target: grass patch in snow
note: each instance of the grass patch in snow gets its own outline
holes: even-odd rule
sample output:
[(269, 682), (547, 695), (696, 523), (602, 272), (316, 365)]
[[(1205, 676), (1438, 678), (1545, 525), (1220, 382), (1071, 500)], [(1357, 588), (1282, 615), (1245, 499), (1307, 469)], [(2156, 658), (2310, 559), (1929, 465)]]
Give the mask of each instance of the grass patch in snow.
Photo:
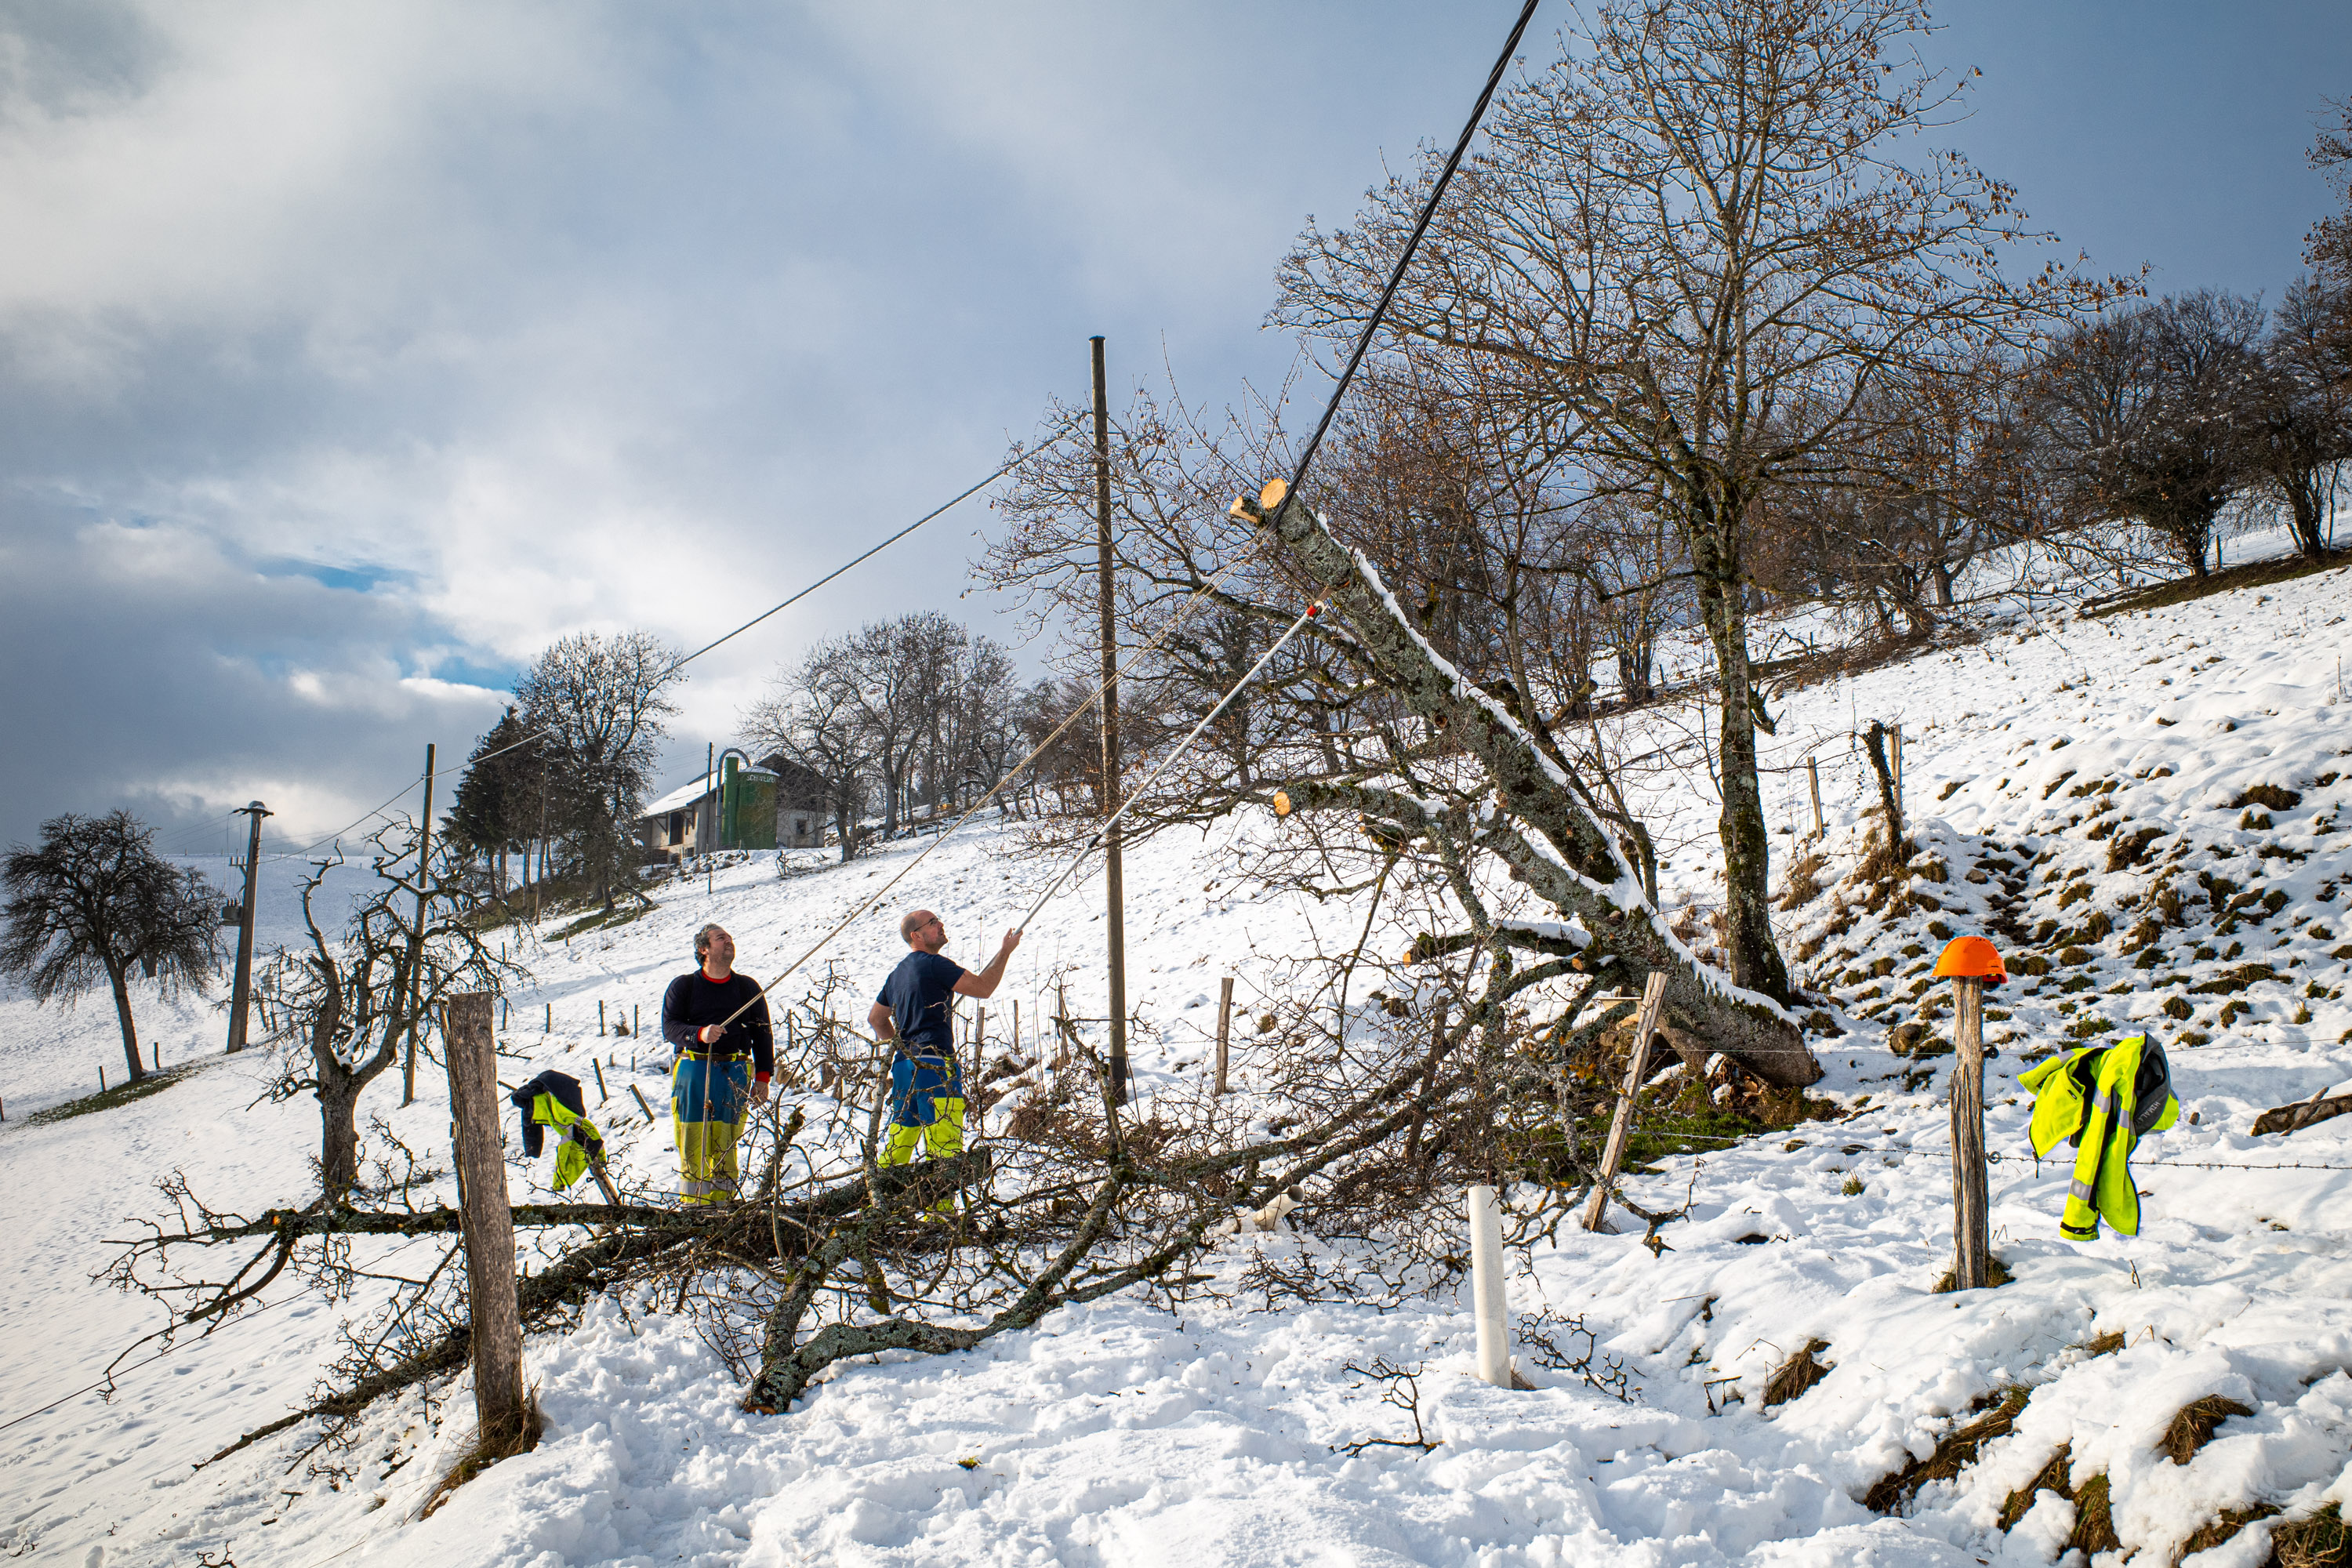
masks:
[[(1897, 1511), (1927, 1481), (1954, 1479), (1977, 1458), (1984, 1444), (2009, 1434), (2028, 1402), (2031, 1390), (2014, 1384), (2000, 1392), (1997, 1404), (1988, 1413), (1947, 1433), (1926, 1459), (1914, 1459), (1902, 1469), (1882, 1478), (1864, 1494), (1864, 1503), (1878, 1513)], [(2058, 1464), (2064, 1462), (2063, 1448)]]
[(2298, 555), (2254, 562), (2214, 572), (2202, 578), (2191, 577), (2163, 583), (2085, 611), (2086, 618), (2098, 619), (2138, 610), (2148, 610), (2191, 602), (2213, 595), (2283, 583), (2352, 564), (2352, 550), (2337, 549), (2316, 562)]
[(2337, 1568), (2352, 1558), (2352, 1532), (2342, 1521), (2338, 1504), (2331, 1501), (2312, 1516), (2276, 1526), (2272, 1532), (2273, 1561), (2282, 1568)]
[(2167, 1426), (2158, 1447), (2178, 1465), (2184, 1466), (2210, 1440), (2221, 1422), (2232, 1416), (2251, 1415), (2255, 1412), (2238, 1401), (2217, 1395), (2210, 1395), (2198, 1399), (2177, 1413)]
[(203, 1062), (191, 1062), (148, 1073), (146, 1077), (31, 1113), (25, 1119), (28, 1125), (47, 1124), (110, 1110), (160, 1092), (196, 1071)]

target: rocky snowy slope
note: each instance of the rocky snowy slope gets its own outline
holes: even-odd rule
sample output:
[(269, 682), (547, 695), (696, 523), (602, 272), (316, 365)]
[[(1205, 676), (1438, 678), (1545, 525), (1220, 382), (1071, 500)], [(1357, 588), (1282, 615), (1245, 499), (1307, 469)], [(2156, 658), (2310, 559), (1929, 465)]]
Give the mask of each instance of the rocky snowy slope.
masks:
[[(747, 1416), (719, 1360), (656, 1302), (606, 1301), (526, 1349), (548, 1436), (418, 1522), (417, 1507), (468, 1433), (464, 1388), (386, 1403), (348, 1483), (309, 1474), (299, 1428), (200, 1471), (193, 1464), (301, 1400), (330, 1355), (338, 1308), (290, 1290), (209, 1339), (134, 1351), (110, 1401), (81, 1388), (155, 1321), (152, 1309), (88, 1281), (157, 1176), (181, 1168), (205, 1194), (248, 1210), (301, 1196), (317, 1127), (308, 1104), (256, 1105), (264, 1063), (213, 1058), (163, 1093), (92, 1116), (25, 1125), (121, 1058), (105, 1011), (60, 1016), (0, 998), (0, 1549), (70, 1563), (2049, 1563), (2071, 1549), (2210, 1568), (2266, 1562), (2275, 1531), (2352, 1494), (2352, 1118), (2256, 1139), (2256, 1112), (2352, 1080), (2352, 931), (2347, 931), (2352, 706), (2337, 700), (2352, 580), (2340, 571), (2108, 619), (2009, 620), (1977, 641), (1777, 696), (1776, 850), (1787, 879), (1786, 946), (1821, 997), (1813, 1037), (1842, 1117), (1661, 1163), (1630, 1189), (1649, 1208), (1689, 1207), (1655, 1239), (1561, 1230), (1530, 1252), (1511, 1287), (1530, 1393), (1476, 1384), (1465, 1305), (1450, 1291), (1398, 1307), (1091, 1304), (962, 1356), (845, 1366), (786, 1416)], [(517, 1071), (605, 1062), (624, 1180), (659, 1184), (668, 1152), (624, 1085), (660, 1105), (660, 1063), (595, 1023), (654, 1005), (703, 920), (725, 921), (755, 975), (800, 952), (917, 851), (779, 878), (772, 856), (662, 889), (646, 919), (539, 946), (500, 1040)], [(1352, 929), (1362, 910), (1240, 897), (1236, 859), (1276, 825), (1263, 818), (1147, 845), (1127, 867), (1140, 1091), (1202, 1071), (1222, 974), (1255, 1002), (1317, 923)], [(2048, 1049), (2148, 1028), (2169, 1046), (2183, 1122), (2143, 1146), (2144, 1233), (2074, 1247), (2056, 1235), (2065, 1168), (2031, 1160), (2014, 1074)], [(1925, 974), (1945, 934), (1993, 933), (2017, 977), (1993, 998), (1988, 1123), (1995, 1247), (2010, 1282), (1963, 1297), (1933, 1293), (1950, 1251), (1943, 1012)], [(992, 826), (951, 839), (828, 954), (850, 996), (866, 995), (899, 949), (888, 913), (921, 902), (947, 912), (957, 954), (983, 953), (1054, 867)], [(1847, 739), (1873, 717), (1906, 728), (1906, 797), (1920, 856), (1895, 884), (1858, 878), (1866, 795)], [(1098, 1011), (1099, 889), (1077, 885), (1034, 924), (990, 1034), (1064, 972), (1075, 1011)], [(1705, 791), (1661, 772), (1646, 805), (1670, 845), (1666, 901), (1708, 894)], [(429, 1073), (413, 1108), (380, 1082), (368, 1106), (418, 1148), (446, 1140), (446, 1089)], [(1373, 1359), (1414, 1371), (1430, 1448), (1343, 1446), (1412, 1432)], [(1257, 1248), (1345, 1263), (1309, 1234), (1234, 1241), (1205, 1270), (1233, 1279)], [(212, 1014), (156, 1006), (168, 1066), (211, 1038)], [(1660, 710), (1622, 728), (1622, 746), (1688, 744), (1688, 716)], [(1799, 763), (1820, 758), (1830, 820), (1815, 843)], [(369, 1242), (386, 1270), (425, 1267), (429, 1243)], [(546, 1174), (515, 1165), (519, 1199)]]

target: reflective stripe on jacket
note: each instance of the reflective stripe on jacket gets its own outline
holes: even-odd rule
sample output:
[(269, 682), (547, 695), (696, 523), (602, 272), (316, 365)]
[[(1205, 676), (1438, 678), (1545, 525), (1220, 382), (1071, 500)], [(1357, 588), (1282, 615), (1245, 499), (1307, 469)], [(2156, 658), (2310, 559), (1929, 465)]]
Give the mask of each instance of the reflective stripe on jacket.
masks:
[(2121, 1235), (2137, 1235), (2140, 1218), (2138, 1196), (2127, 1161), (2142, 1131), (2159, 1131), (2173, 1125), (2179, 1112), (2163, 1053), (2143, 1036), (2067, 1052), (2026, 1072), (2017, 1081), (2035, 1096), (2030, 1135), (2037, 1159), (2046, 1154), (2063, 1139), (2078, 1147), (2061, 1223), (2062, 1236), (2074, 1240), (2096, 1240), (2102, 1217)]

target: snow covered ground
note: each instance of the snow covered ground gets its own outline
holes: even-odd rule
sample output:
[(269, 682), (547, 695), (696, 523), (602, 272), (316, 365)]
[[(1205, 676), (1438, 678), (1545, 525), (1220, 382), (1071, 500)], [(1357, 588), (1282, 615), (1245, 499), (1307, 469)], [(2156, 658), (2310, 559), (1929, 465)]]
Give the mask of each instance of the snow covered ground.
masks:
[[(122, 1373), (111, 1402), (80, 1390), (157, 1316), (87, 1279), (170, 1170), (247, 1210), (302, 1198), (318, 1127), (309, 1102), (257, 1106), (263, 1060), (217, 1058), (162, 1093), (100, 1114), (26, 1127), (21, 1111), (87, 1091), (98, 1059), (120, 1072), (110, 1008), (63, 1015), (0, 997), (0, 1550), (70, 1563), (2049, 1563), (2075, 1527), (2075, 1505), (2047, 1491), (2004, 1533), (2001, 1509), (2066, 1444), (2074, 1490), (2104, 1473), (2120, 1539), (2161, 1563), (2223, 1510), (2352, 1500), (2352, 1117), (2282, 1140), (2250, 1136), (2256, 1110), (2352, 1080), (2352, 938), (2345, 920), (2352, 706), (2335, 700), (2352, 584), (2341, 572), (2121, 619), (2048, 619), (1775, 700), (1783, 767), (1817, 750), (1831, 816), (1813, 895), (1786, 910), (1788, 947), (1834, 1016), (1814, 1041), (1850, 1113), (1635, 1178), (1637, 1200), (1692, 1211), (1657, 1239), (1560, 1231), (1512, 1281), (1514, 1310), (1581, 1320), (1639, 1391), (1624, 1403), (1521, 1343), (1530, 1393), (1475, 1383), (1466, 1306), (1450, 1294), (1394, 1307), (1092, 1304), (961, 1356), (843, 1366), (786, 1416), (746, 1416), (719, 1360), (653, 1301), (606, 1301), (526, 1352), (550, 1426), (537, 1451), (488, 1470), (428, 1521), (413, 1516), (467, 1434), (469, 1398), (390, 1400), (374, 1418), (359, 1479), (335, 1489), (304, 1471), (299, 1428), (201, 1471), (191, 1465), (301, 1401), (326, 1362), (340, 1313), (299, 1293)], [(730, 926), (749, 973), (772, 975), (917, 852), (911, 846), (782, 879), (770, 855), (659, 890), (656, 913), (526, 953), (537, 984), (515, 995), (501, 1047), (583, 1077), (605, 1060), (623, 1181), (659, 1184), (669, 1155), (619, 1080), (660, 1101), (660, 1061), (596, 1030), (596, 1004), (651, 1013), (705, 919)], [(1349, 930), (1362, 910), (1237, 897), (1236, 862), (1270, 820), (1158, 839), (1128, 861), (1132, 1006), (1160, 1030), (1139, 1044), (1139, 1090), (1201, 1070), (1222, 974), (1253, 1003), (1317, 924)], [(2147, 1026), (2169, 1044), (2184, 1122), (2143, 1147), (2144, 1233), (2076, 1247), (2056, 1237), (2064, 1164), (2031, 1160), (2014, 1076), (2029, 1053)], [(2050, 963), (1996, 994), (1989, 1113), (1995, 1247), (2013, 1282), (1961, 1298), (1930, 1292), (1950, 1253), (1944, 1058), (1891, 1053), (1888, 1031), (1911, 1021), (1948, 1029), (1922, 980), (1945, 931), (1993, 928), (2011, 959)], [(949, 841), (824, 956), (862, 996), (898, 956), (897, 911), (940, 908), (965, 960), (982, 959), (1054, 867), (993, 825)], [(1863, 798), (1845, 738), (1873, 717), (1904, 721), (1922, 902), (1869, 911), (1853, 870)], [(1098, 1011), (1099, 884), (1081, 880), (1034, 923), (989, 1032), (1066, 969), (1074, 1011)], [(1864, 1495), (2010, 1389), (2029, 1391), (2011, 1430), (1886, 1514)], [(1666, 879), (1669, 904), (1709, 891), (1704, 794), (1661, 775), (1649, 811), (1687, 819)], [(406, 1110), (387, 1079), (362, 1103), (420, 1149), (446, 1140), (446, 1087), (434, 1071)], [(1364, 1373), (1376, 1356), (1418, 1372), (1420, 1415), (1436, 1448), (1340, 1447), (1412, 1426)], [(2183, 1467), (2155, 1446), (2177, 1409), (2214, 1394), (2247, 1406)], [(212, 1039), (217, 1014), (152, 1005), (168, 1064)], [(1766, 1405), (1767, 1377), (1813, 1342), (1828, 1375), (1800, 1398)], [(1322, 1251), (1311, 1235), (1231, 1242), (1208, 1270), (1230, 1280), (1253, 1249)], [(2255, 1521), (2195, 1564), (2261, 1563), (2271, 1525)], [(1779, 826), (1810, 827), (1801, 772), (1780, 773)], [(2292, 807), (2229, 805), (2255, 784), (2297, 793)], [(382, 1240), (366, 1255), (412, 1265), (432, 1244)], [(2141, 929), (2168, 884), (2180, 911)], [(515, 1164), (518, 1199), (546, 1176)]]

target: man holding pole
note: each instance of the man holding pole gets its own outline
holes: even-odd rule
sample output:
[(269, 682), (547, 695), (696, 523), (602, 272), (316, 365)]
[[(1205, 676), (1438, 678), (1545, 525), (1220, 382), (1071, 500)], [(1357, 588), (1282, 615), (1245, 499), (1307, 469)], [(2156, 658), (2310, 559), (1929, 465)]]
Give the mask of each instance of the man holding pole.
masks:
[(962, 1152), (965, 1112), (964, 1090), (953, 1048), (952, 998), (959, 994), (984, 1001), (994, 994), (1022, 935), (1018, 929), (1007, 931), (996, 957), (977, 975), (940, 955), (948, 938), (943, 923), (934, 912), (919, 909), (903, 917), (898, 929), (911, 951), (891, 973), (869, 1012), (869, 1024), (879, 1042), (897, 1044), (891, 1069), (891, 1126), (878, 1162), (887, 1166), (910, 1163), (919, 1144), (936, 1160)]
[(764, 996), (751, 977), (731, 971), (735, 944), (724, 928), (711, 923), (697, 933), (695, 950), (701, 966), (674, 980), (665, 995), (661, 1015), (662, 1035), (675, 1048), (671, 1099), (676, 1142), (680, 1160), (680, 1200), (690, 1205), (726, 1202), (737, 1196), (737, 1145), (751, 1105), (766, 1102), (773, 1069), (772, 1032)]

